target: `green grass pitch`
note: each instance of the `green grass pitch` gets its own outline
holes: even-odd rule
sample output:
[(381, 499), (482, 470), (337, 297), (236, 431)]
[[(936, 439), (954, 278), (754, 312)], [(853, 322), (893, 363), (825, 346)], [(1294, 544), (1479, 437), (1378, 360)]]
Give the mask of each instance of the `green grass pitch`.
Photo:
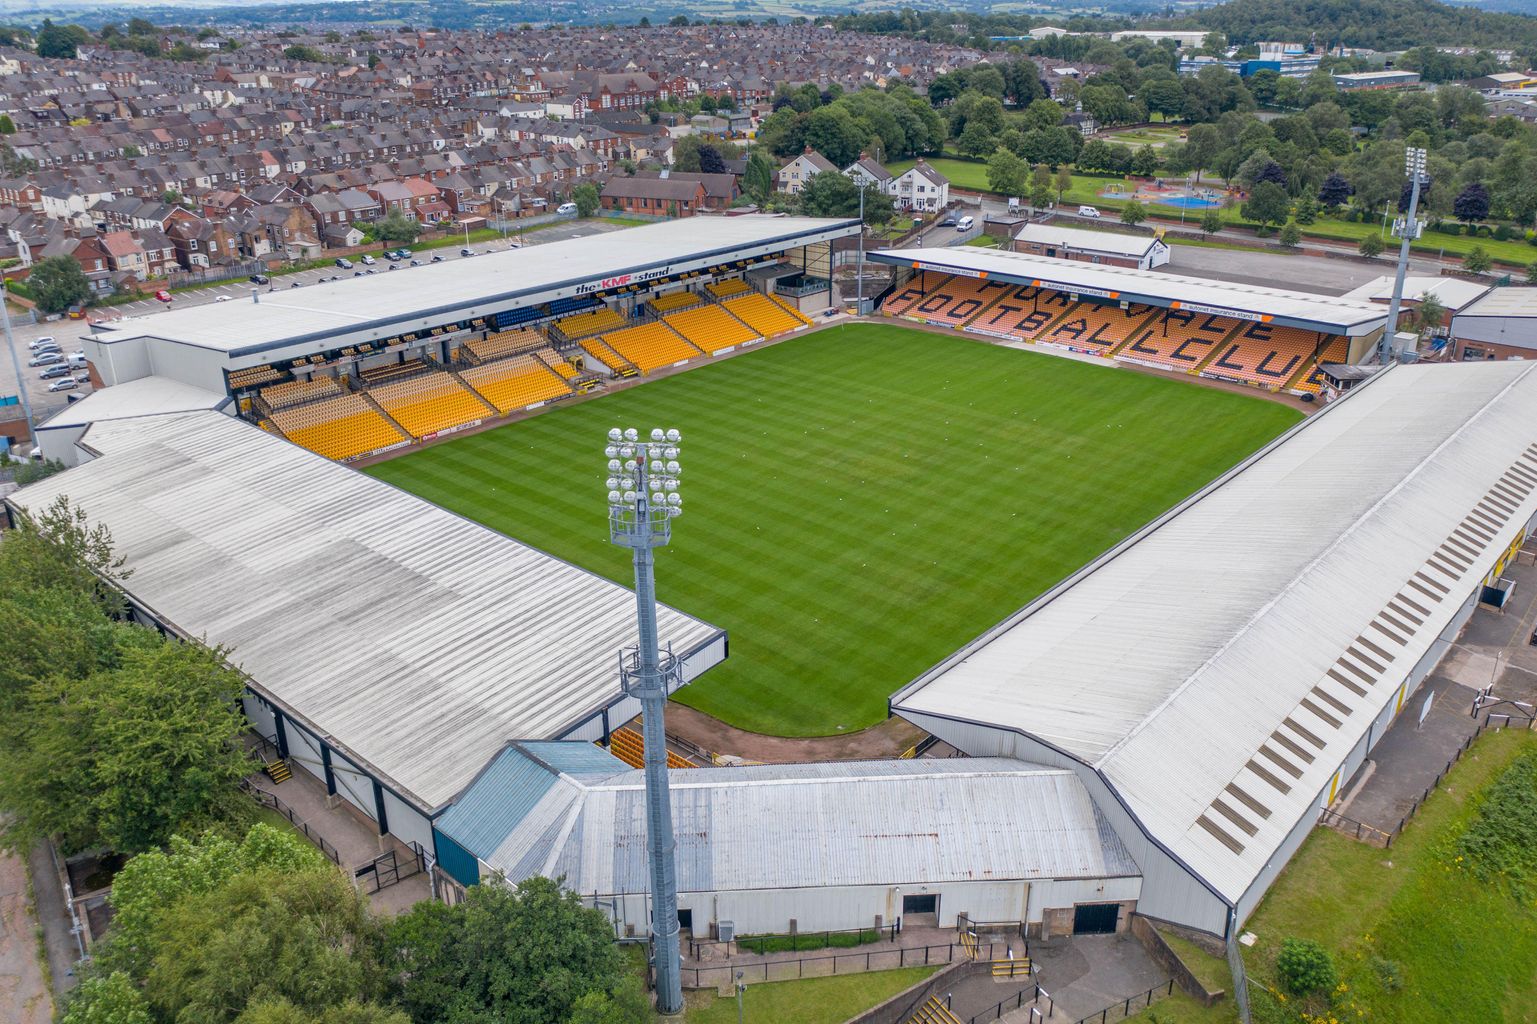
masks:
[(678, 694), (678, 699), (744, 729), (783, 735), (822, 735), (869, 726), (885, 717), (885, 700), (895, 690), (1297, 421), (1296, 411), (1258, 398), (891, 325), (862, 324), (837, 327), (379, 464), (368, 472), (463, 515), (618, 581), (630, 583), (629, 553), (607, 542), (601, 449), (610, 426), (677, 427), (682, 431), (684, 515), (675, 521), (672, 546), (658, 552), (659, 595), (665, 602), (730, 631), (730, 658)]

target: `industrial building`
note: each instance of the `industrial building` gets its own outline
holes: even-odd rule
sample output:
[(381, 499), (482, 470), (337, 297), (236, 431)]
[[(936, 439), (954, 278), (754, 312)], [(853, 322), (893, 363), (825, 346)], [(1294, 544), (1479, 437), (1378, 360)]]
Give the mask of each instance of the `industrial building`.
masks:
[(1088, 230), (1064, 226), (1054, 223), (1026, 223), (1013, 238), (1014, 251), (1053, 258), (1085, 262), (1092, 264), (1152, 270), (1169, 263), (1171, 248), (1160, 237), (1122, 232)]
[(1460, 308), (1451, 320), (1451, 359), (1460, 361), (1515, 359), (1531, 359), (1537, 351), (1537, 287), (1504, 287), (1490, 290), (1481, 298)]

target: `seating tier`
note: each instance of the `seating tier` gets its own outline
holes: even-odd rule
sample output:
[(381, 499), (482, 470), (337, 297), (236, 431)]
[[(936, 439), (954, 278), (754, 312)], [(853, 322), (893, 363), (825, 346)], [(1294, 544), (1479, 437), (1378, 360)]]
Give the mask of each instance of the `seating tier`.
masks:
[(809, 323), (807, 318), (769, 297), (755, 292), (749, 292), (722, 302), (723, 307), (763, 337), (771, 337), (794, 330)]
[(554, 324), (566, 337), (574, 339), (599, 334), (622, 327), (625, 322), (624, 317), (612, 308), (604, 307), (597, 310), (561, 319)]
[(274, 410), (288, 407), (321, 398), (343, 394), (344, 388), (336, 378), (321, 373), (310, 380), (298, 381), (290, 381), (263, 388), (260, 393), (263, 400)]
[(756, 339), (761, 335), (734, 318), (720, 306), (710, 305), (673, 314), (663, 319), (667, 324), (703, 351), (712, 353)]
[(463, 371), (461, 375), (465, 382), (503, 414), (573, 393), (569, 384), (533, 355), (523, 355), (480, 365)]
[[(669, 328), (666, 323), (654, 321), (617, 331), (604, 333), (601, 340), (621, 356), (646, 373), (701, 355), (701, 351)], [(698, 310), (691, 310), (673, 316), (688, 317), (695, 313), (715, 310), (714, 306)]]
[(488, 412), (485, 405), (450, 373), (439, 371), (408, 380), (372, 388), (369, 393), (400, 425), (416, 438), (485, 418)]
[(401, 433), (359, 394), (344, 394), (333, 398), (273, 412), (272, 421), (292, 441), (327, 458), (338, 460), (362, 455), (407, 440)]

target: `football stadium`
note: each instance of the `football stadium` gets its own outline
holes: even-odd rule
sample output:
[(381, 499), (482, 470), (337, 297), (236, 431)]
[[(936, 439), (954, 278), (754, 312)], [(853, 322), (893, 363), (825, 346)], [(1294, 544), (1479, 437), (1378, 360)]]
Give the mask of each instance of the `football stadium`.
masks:
[(1122, 931), (1135, 912), (1230, 938), (1454, 640), (1537, 517), (1537, 377), (1530, 362), (1390, 366), (1344, 395), (1331, 394), (1319, 366), (1363, 361), (1385, 326), (1382, 307), (1342, 299), (974, 249), (876, 251), (896, 274), (868, 318), (845, 314), (833, 279), (856, 222), (749, 216), (702, 217), (480, 257), (474, 261), (168, 313), (98, 333), (84, 347), (103, 388), (41, 426), (40, 445), (70, 467), (5, 499), (11, 521), (64, 496), (109, 530), (133, 574), (122, 583), (135, 617), (171, 634), (225, 647), (248, 681), (245, 712), (276, 758), (309, 775), (380, 834), (426, 857), (447, 897), (492, 877), (560, 876), (628, 936), (649, 931), (638, 704), (620, 688), (618, 651), (637, 642), (627, 556), (605, 532), (603, 440), (612, 426), (677, 426), (686, 443), (685, 516), (658, 557), (661, 640), (680, 661), (674, 698), (746, 731), (793, 737), (848, 734), (898, 715), (958, 756), (768, 765), (681, 746), (670, 754), (681, 922), (696, 935), (858, 928), (911, 919), (1011, 922), (1032, 935)]

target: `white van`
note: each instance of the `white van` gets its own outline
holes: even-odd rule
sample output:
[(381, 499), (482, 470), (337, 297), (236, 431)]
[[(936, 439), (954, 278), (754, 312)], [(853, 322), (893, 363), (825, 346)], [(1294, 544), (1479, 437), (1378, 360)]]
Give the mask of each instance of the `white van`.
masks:
[(974, 217), (969, 215), (961, 218), (957, 224), (957, 230), (962, 231), (969, 230), (974, 224)]
[(578, 206), (573, 202), (566, 202), (559, 205), (555, 211), (557, 215), (568, 215), (573, 216), (578, 213)]
[(1082, 217), (1095, 218), (1100, 218), (1100, 213), (1094, 206), (1082, 205), (1078, 209), (1078, 215)]

